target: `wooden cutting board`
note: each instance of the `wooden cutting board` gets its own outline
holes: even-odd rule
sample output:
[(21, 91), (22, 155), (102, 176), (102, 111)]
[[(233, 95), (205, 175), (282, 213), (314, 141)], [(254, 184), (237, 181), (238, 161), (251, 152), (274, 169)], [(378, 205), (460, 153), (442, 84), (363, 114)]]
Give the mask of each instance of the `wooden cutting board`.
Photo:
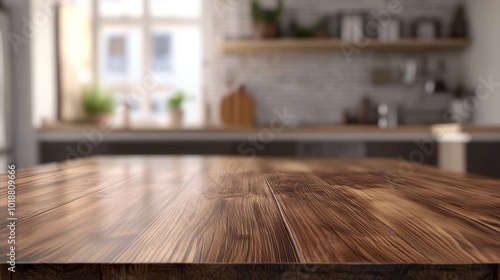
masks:
[(236, 91), (230, 94), (223, 99), (221, 106), (221, 118), (224, 125), (233, 126), (253, 126), (255, 119), (255, 105), (253, 99), (246, 91), (244, 86), (240, 86)]

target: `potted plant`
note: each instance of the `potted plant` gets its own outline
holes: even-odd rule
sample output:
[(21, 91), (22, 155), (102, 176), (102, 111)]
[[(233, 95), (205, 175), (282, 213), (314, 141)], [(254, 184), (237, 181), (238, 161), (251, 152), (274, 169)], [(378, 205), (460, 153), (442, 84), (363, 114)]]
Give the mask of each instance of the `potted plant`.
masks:
[(278, 9), (264, 9), (260, 4), (258, 0), (253, 0), (252, 2), (251, 9), (253, 21), (253, 26), (256, 37), (263, 38), (274, 38), (278, 36), (279, 23), (283, 8), (282, 1), (280, 0), (278, 2)]
[(183, 117), (184, 115), (181, 106), (184, 102), (186, 100), (186, 96), (184, 92), (182, 91), (176, 91), (173, 96), (168, 99), (169, 114), (170, 122), (172, 126), (177, 127), (181, 126), (183, 122)]
[(115, 107), (115, 102), (113, 96), (107, 91), (103, 89), (98, 86), (94, 86), (85, 90), (83, 94), (83, 103), (84, 109), (88, 115), (88, 116), (91, 121), (99, 123), (111, 119), (113, 115)]
[(328, 17), (321, 17), (312, 27), (303, 27), (298, 24), (296, 20), (292, 20), (289, 27), (290, 35), (295, 38), (314, 38), (312, 37), (321, 38), (325, 38), (329, 37), (328, 30)]
[(458, 83), (454, 90), (452, 92), (453, 98), (451, 101), (449, 110), (451, 114), (450, 116), (452, 121), (458, 123), (465, 123), (470, 120), (472, 116), (472, 112), (468, 109), (467, 102), (467, 98), (470, 94), (462, 83)]

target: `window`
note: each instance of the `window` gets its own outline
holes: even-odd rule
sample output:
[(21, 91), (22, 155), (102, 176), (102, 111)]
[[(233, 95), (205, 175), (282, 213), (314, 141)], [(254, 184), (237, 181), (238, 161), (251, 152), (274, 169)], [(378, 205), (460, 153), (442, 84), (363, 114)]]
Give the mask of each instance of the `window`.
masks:
[(160, 73), (171, 73), (172, 69), (172, 41), (171, 34), (163, 34), (160, 33), (152, 35), (152, 59), (151, 57), (152, 63), (152, 68), (156, 71)]
[(97, 0), (99, 5), (98, 6), (99, 17), (143, 17), (143, 7), (142, 0)]
[(141, 67), (143, 67), (142, 54), (142, 34), (140, 28), (132, 26), (119, 26), (103, 25), (99, 31), (99, 73), (98, 78), (100, 83), (107, 87), (123, 87), (127, 82), (129, 86), (141, 83), (142, 75)]
[(201, 0), (94, 0), (95, 37), (96, 69), (98, 83), (116, 93), (118, 100), (127, 100), (131, 111), (131, 121), (153, 121), (160, 122), (166, 119), (167, 101), (168, 97), (178, 90), (184, 91), (188, 96), (188, 101), (184, 106), (186, 124), (199, 124), (202, 118), (201, 111), (201, 69), (202, 65), (201, 50)]
[(150, 0), (150, 12), (151, 16), (156, 17), (171, 17), (194, 18), (199, 18), (201, 11), (201, 0)]

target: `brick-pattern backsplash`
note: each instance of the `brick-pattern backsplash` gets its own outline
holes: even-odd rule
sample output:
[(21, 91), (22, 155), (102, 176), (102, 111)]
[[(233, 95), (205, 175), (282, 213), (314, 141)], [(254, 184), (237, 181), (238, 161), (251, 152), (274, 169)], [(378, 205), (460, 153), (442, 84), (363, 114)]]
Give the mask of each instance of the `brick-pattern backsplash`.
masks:
[[(373, 68), (387, 68), (397, 72), (407, 58), (416, 58), (421, 67), (424, 60), (446, 60), (445, 79), (451, 87), (463, 77), (462, 53), (458, 51), (427, 54), (423, 53), (380, 53), (363, 50), (358, 54), (352, 55), (348, 62), (342, 52), (312, 52), (225, 54), (215, 47), (209, 57), (209, 91), (213, 109), (217, 112), (221, 97), (228, 92), (226, 80), (231, 77), (244, 84), (255, 99), (257, 106), (257, 124), (265, 125), (273, 116), (273, 108), (282, 108), (286, 106), (288, 112), (295, 115), (296, 124), (329, 124), (341, 122), (344, 109), (355, 110), (361, 98), (366, 95), (375, 103), (399, 104), (410, 109), (426, 108), (443, 109), (447, 107), (450, 97), (441, 95), (427, 96), (424, 92), (425, 73), (421, 73), (419, 80), (413, 86), (406, 86), (400, 83), (374, 87), (371, 82), (371, 72)], [(212, 26), (210, 37), (214, 43), (222, 38), (238, 38), (251, 36), (250, 0), (211, 0), (214, 8), (210, 18)], [(344, 11), (356, 10), (379, 11), (387, 7), (389, 0), (284, 0), (286, 13), (293, 15), (300, 23), (310, 24), (323, 15)], [(440, 17), (443, 34), (448, 34), (453, 10), (461, 0), (400, 0), (404, 12), (393, 17), (408, 21), (422, 17)], [(275, 0), (259, 0), (264, 4), (274, 5)]]

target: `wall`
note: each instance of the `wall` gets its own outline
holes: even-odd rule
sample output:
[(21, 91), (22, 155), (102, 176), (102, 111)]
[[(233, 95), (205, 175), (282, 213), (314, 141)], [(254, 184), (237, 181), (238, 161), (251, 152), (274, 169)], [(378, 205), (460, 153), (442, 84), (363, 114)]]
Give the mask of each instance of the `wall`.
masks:
[[(240, 82), (245, 84), (257, 102), (257, 120), (259, 124), (266, 124), (273, 116), (272, 109), (286, 106), (288, 111), (296, 116), (297, 123), (306, 124), (325, 124), (341, 122), (344, 109), (355, 109), (362, 95), (368, 96), (376, 103), (380, 102), (403, 105), (409, 108), (432, 108), (441, 109), (446, 108), (450, 97), (436, 96), (424, 96), (423, 91), (424, 78), (414, 86), (408, 87), (398, 84), (379, 87), (373, 87), (370, 81), (371, 68), (388, 66), (392, 69), (398, 69), (408, 57), (415, 57), (421, 63), (425, 56), (419, 54), (415, 55), (387, 53), (383, 54), (365, 51), (353, 56), (351, 62), (347, 61), (341, 52), (314, 53), (234, 54), (226, 55), (215, 49), (210, 59), (212, 73), (209, 82), (210, 94), (209, 98), (215, 111), (213, 119), (217, 119), (218, 106), (221, 96), (227, 93), (226, 80), (233, 75)], [(249, 0), (232, 1), (220, 0), (212, 0), (213, 9), (211, 27), (213, 44), (222, 38), (233, 38), (252, 37), (251, 20), (249, 12)], [(378, 11), (386, 9), (388, 0), (318, 0), (312, 1), (284, 0), (287, 12), (296, 15), (300, 24), (311, 24), (322, 15), (351, 10), (371, 10)], [(436, 16), (443, 19), (442, 26), (443, 32), (448, 32), (453, 10), (460, 0), (427, 0), (411, 1), (401, 0), (403, 12), (396, 17), (407, 21), (420, 17)], [(431, 54), (430, 58), (438, 58), (447, 61), (446, 79), (453, 85), (464, 76), (461, 52)], [(262, 3), (272, 4), (273, 0), (261, 0)]]
[(40, 127), (43, 120), (49, 120), (54, 121), (57, 117), (57, 94), (56, 77), (55, 20), (54, 0), (37, 0), (31, 2), (31, 19), (34, 32), (31, 42), (32, 72), (32, 89), (33, 105), (32, 122), (35, 127)]
[(11, 79), (10, 48), (10, 43), (8, 39), (8, 33), (10, 30), (10, 18), (5, 10), (0, 11), (0, 57), (0, 133), (0, 172), (6, 172), (8, 163), (12, 161), (12, 128), (11, 105), (12, 101)]
[(18, 168), (22, 168), (34, 166), (37, 162), (36, 136), (36, 132), (32, 125), (32, 101), (31, 88), (31, 56), (30, 51), (31, 43), (31, 36), (27, 30), (26, 19), (30, 19), (30, 1), (26, 0), (8, 0), (3, 2), (10, 16), (11, 38), (16, 38), (15, 43), (10, 50), (11, 54), (12, 98), (12, 114), (13, 152), (14, 160)]
[[(500, 1), (496, 0), (490, 0), (472, 1), (467, 2), (468, 6), (469, 16), (471, 23), (471, 32), (473, 36), (473, 43), (465, 58), (466, 65), (468, 66), (467, 79), (469, 86), (473, 88), (480, 84), (478, 77), (484, 77), (486, 80), (491, 75), (494, 82), (500, 82), (500, 32), (498, 28), (500, 25), (500, 19), (497, 12), (500, 11)], [(475, 122), (483, 124), (500, 124), (500, 87), (496, 87), (494, 92), (481, 102), (476, 112)], [(484, 93), (486, 92), (483, 88), (480, 92)]]
[(12, 113), (13, 153), (14, 161), (20, 169), (36, 165), (38, 161), (37, 137), (36, 128), (40, 126), (43, 119), (55, 119), (57, 102), (56, 91), (54, 33), (54, 18), (52, 0), (39, 0), (35, 1), (25, 0), (8, 0), (3, 1), (10, 16), (11, 26), (11, 48), (12, 88)]

